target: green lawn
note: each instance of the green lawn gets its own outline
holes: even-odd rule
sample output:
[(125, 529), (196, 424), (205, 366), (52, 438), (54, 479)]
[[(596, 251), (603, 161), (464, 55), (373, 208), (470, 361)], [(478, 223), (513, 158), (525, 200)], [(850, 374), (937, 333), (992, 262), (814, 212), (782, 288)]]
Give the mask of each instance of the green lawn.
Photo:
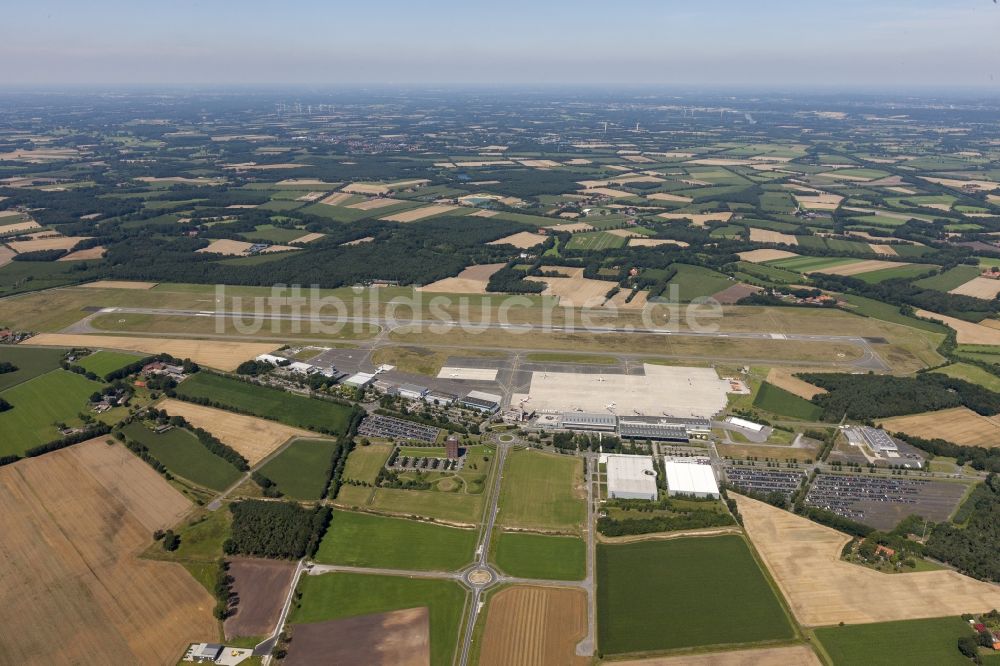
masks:
[(527, 578), (554, 580), (582, 580), (586, 574), (586, 549), (584, 540), (576, 537), (552, 536), (518, 532), (500, 532), (496, 535), (494, 560), (499, 569), (511, 576)]
[(0, 362), (9, 362), (18, 368), (16, 371), (0, 374), (0, 391), (4, 390), (55, 369), (59, 368), (60, 361), (67, 350), (50, 348), (38, 348), (0, 345)]
[(825, 269), (846, 264), (857, 263), (860, 259), (840, 257), (827, 257), (799, 256), (765, 262), (768, 265), (800, 273), (821, 272)]
[(351, 413), (351, 408), (330, 402), (299, 396), (280, 390), (251, 384), (203, 371), (191, 377), (176, 388), (178, 395), (208, 399), (216, 403), (290, 425), (330, 433), (342, 433), (346, 430)]
[(309, 440), (301, 439), (293, 442), (275, 457), (260, 468), (260, 472), (275, 483), (280, 491), (290, 498), (302, 500), (318, 500), (324, 494), (329, 478), (328, 472), (333, 454), (337, 444), (334, 440)]
[(87, 379), (81, 375), (57, 369), (17, 385), (0, 393), (1, 397), (12, 405), (12, 409), (0, 413), (0, 455), (22, 455), (27, 449), (60, 438), (56, 423), (62, 422), (72, 426), (81, 424), (78, 414), (86, 411), (89, 396), (102, 388), (102, 384)]
[(348, 480), (366, 481), (370, 483), (374, 482), (379, 471), (385, 463), (394, 446), (387, 444), (370, 444), (366, 446), (357, 445), (349, 455), (343, 473), (343, 479)]
[(315, 576), (304, 576), (298, 586), (303, 596), (293, 607), (290, 620), (293, 624), (317, 622), (426, 606), (429, 610), (431, 665), (436, 666), (448, 666), (452, 664), (457, 646), (466, 598), (466, 591), (457, 582), (441, 580), (413, 579), (395, 576), (383, 576), (341, 573), (334, 573)]
[(669, 296), (672, 289), (676, 286), (679, 292), (679, 300), (686, 303), (696, 298), (710, 296), (735, 284), (729, 277), (715, 271), (703, 267), (684, 264), (675, 264), (678, 273), (671, 279), (664, 296)]
[(914, 285), (924, 288), (943, 292), (947, 292), (956, 288), (974, 278), (979, 276), (980, 272), (978, 266), (960, 265), (939, 274), (931, 277), (916, 281)]
[(940, 666), (970, 664), (970, 660), (963, 657), (956, 647), (958, 638), (964, 635), (975, 636), (968, 623), (957, 617), (938, 618), (820, 628), (815, 630), (816, 637), (832, 660), (834, 666), (852, 666), (859, 663), (868, 666), (894, 666), (901, 663), (910, 666)]
[(857, 279), (870, 284), (878, 283), (889, 279), (908, 278), (913, 278), (927, 273), (937, 268), (933, 265), (921, 264), (912, 264), (895, 267), (886, 268), (856, 275)]
[(921, 320), (903, 315), (898, 306), (882, 302), (877, 300), (850, 294), (843, 294), (839, 296), (852, 306), (849, 310), (860, 314), (892, 323), (901, 324), (934, 333), (946, 334), (948, 329), (942, 325), (933, 322)]
[(337, 510), (316, 556), (316, 562), (343, 565), (416, 570), (454, 571), (472, 563), (476, 540), (476, 531), (399, 518)]
[(154, 457), (166, 466), (171, 473), (212, 490), (221, 491), (229, 487), (241, 477), (241, 472), (228, 462), (212, 453), (190, 432), (181, 428), (174, 428), (164, 433), (157, 434), (139, 422), (133, 422), (122, 429), (126, 436), (146, 446)]
[(566, 246), (567, 250), (597, 251), (612, 248), (621, 248), (626, 244), (627, 239), (619, 236), (601, 231), (596, 231), (573, 234)]
[(510, 453), (504, 466), (500, 500), (500, 508), (497, 522), (499, 526), (557, 530), (577, 533), (581, 530), (586, 511), (582, 482), (582, 460), (574, 457), (542, 453), (531, 450), (517, 450)]
[(102, 378), (111, 373), (125, 367), (142, 359), (142, 355), (131, 354), (109, 351), (97, 351), (75, 362), (75, 365), (78, 365)]
[(934, 370), (934, 372), (943, 374), (977, 384), (995, 392), (1000, 392), (1000, 377), (996, 376), (977, 366), (964, 363), (956, 363)]
[(722, 536), (638, 542), (624, 545), (597, 545), (598, 644), (605, 655), (665, 650), (723, 644), (737, 644), (793, 638), (794, 631), (779, 601), (741, 536)]
[(822, 415), (822, 409), (812, 403), (781, 388), (767, 382), (763, 382), (753, 402), (754, 406), (777, 415), (810, 421), (815, 421)]
[(371, 507), (406, 515), (413, 515), (475, 525), (481, 518), (483, 509), (483, 494), (462, 494), (458, 492), (450, 492), (407, 490), (388, 488), (377, 488)]
[(446, 458), (447, 451), (445, 447), (427, 446), (428, 447), (416, 446), (401, 446), (398, 455), (408, 457)]

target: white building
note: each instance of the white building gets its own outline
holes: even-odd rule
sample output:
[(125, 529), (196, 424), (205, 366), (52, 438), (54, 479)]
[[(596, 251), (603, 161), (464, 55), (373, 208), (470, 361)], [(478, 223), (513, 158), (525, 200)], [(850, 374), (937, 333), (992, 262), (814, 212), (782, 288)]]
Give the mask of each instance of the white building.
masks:
[(656, 482), (656, 475), (651, 457), (619, 454), (609, 454), (604, 457), (606, 464), (608, 497), (614, 499), (640, 499), (653, 501), (657, 499), (658, 493)]
[(720, 494), (719, 489), (712, 466), (708, 464), (665, 459), (664, 465), (669, 496), (684, 495), (706, 498), (719, 498)]
[(726, 420), (729, 424), (757, 433), (762, 432), (765, 427), (764, 425), (760, 424), (734, 416), (730, 416)]
[(375, 379), (375, 375), (371, 373), (367, 373), (359, 372), (344, 380), (344, 385), (356, 388), (365, 388), (371, 384)]

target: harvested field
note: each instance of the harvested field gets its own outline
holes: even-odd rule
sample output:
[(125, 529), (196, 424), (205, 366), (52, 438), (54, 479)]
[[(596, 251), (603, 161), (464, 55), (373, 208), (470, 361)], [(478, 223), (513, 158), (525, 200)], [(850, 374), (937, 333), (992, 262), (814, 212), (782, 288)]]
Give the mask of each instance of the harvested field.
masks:
[(346, 207), (348, 208), (367, 211), (397, 205), (405, 202), (401, 200), (386, 198), (373, 198), (350, 205)]
[(877, 254), (887, 256), (899, 256), (893, 246), (883, 244), (869, 243), (870, 249)]
[(309, 233), (290, 241), (290, 243), (297, 244), (304, 244), (312, 242), (321, 238), (325, 237), (326, 234), (320, 233)]
[(911, 265), (906, 262), (894, 262), (879, 260), (862, 260), (857, 262), (842, 263), (837, 265), (827, 266), (811, 272), (822, 273), (833, 275), (853, 276), (885, 269), (898, 268), (904, 266)]
[(293, 561), (281, 561), (252, 558), (231, 558), (229, 562), (229, 573), (234, 579), (232, 587), (239, 599), (235, 614), (225, 620), (224, 629), (227, 640), (237, 637), (269, 636), (275, 629), (293, 578), (296, 565)]
[(534, 159), (530, 160), (518, 160), (520, 164), (526, 167), (548, 169), (562, 166), (561, 163), (545, 159)]
[(528, 249), (539, 245), (549, 238), (542, 234), (535, 233), (524, 231), (487, 243), (489, 245), (501, 245), (506, 244), (511, 245), (519, 249)]
[[(325, 192), (309, 192), (306, 194), (296, 198), (295, 201), (308, 202), (315, 202), (320, 199), (324, 197)], [(334, 195), (337, 196), (345, 196), (343, 195)]]
[(7, 224), (0, 226), (0, 235), (6, 235), (11, 233), (20, 232), (41, 228), (37, 221), (32, 220), (22, 222)]
[(343, 188), (343, 192), (353, 194), (376, 195), (387, 194), (390, 190), (389, 186), (381, 183), (364, 183), (356, 182), (348, 185)]
[(735, 494), (746, 530), (800, 623), (811, 627), (844, 623), (866, 623), (945, 616), (985, 611), (1000, 606), (1000, 587), (966, 577), (949, 570), (908, 573), (904, 575), (889, 575), (840, 560), (840, 552), (851, 537), (776, 507)]
[(219, 178), (211, 178), (203, 177), (193, 178), (178, 176), (173, 177), (140, 177), (135, 179), (144, 182), (154, 184), (176, 184), (197, 185), (219, 185), (225, 183), (225, 179)]
[(105, 251), (104, 246), (97, 246), (72, 252), (59, 258), (57, 261), (63, 262), (68, 261), (91, 260), (103, 258), (102, 257)]
[(813, 651), (807, 647), (799, 646), (742, 650), (655, 658), (615, 662), (616, 666), (821, 666), (822, 663)]
[(575, 644), (587, 634), (587, 598), (583, 590), (518, 585), (500, 591), (492, 599), (489, 604), (479, 661), (480, 666), (506, 666), (513, 663), (522, 666), (546, 666), (550, 664), (589, 664), (590, 658), (576, 656)]
[(760, 249), (738, 253), (741, 260), (753, 263), (763, 263), (769, 261), (797, 257), (796, 253), (784, 250), (772, 249)]
[(11, 262), (16, 253), (5, 246), (0, 245), (0, 267), (1, 267)]
[(627, 198), (636, 196), (635, 194), (625, 191), (602, 187), (595, 187), (582, 190), (581, 193), (586, 196), (602, 196), (612, 198)]
[(352, 196), (350, 193), (344, 192), (335, 193), (321, 200), (320, 203), (327, 205), (334, 206), (338, 205), (344, 201), (349, 200)]
[(581, 222), (575, 223), (560, 224), (549, 227), (554, 231), (559, 231), (572, 233), (592, 231), (595, 230), (593, 226), (589, 224)]
[(819, 210), (836, 210), (844, 198), (836, 194), (823, 193), (816, 195), (807, 195), (793, 194), (799, 206), (806, 209)]
[(664, 245), (674, 245), (680, 247), (690, 247), (689, 243), (682, 241), (667, 239), (637, 238), (631, 238), (628, 243), (628, 247), (656, 247)]
[(292, 437), (316, 437), (314, 433), (257, 417), (253, 417), (168, 398), (156, 406), (160, 409), (166, 410), (170, 416), (181, 416), (194, 426), (205, 429), (242, 455), (251, 465), (255, 465), (269, 455)]
[(430, 666), (430, 629), (428, 608), (423, 607), (322, 622), (295, 625), (287, 657), (282, 662), (288, 666), (311, 666), (318, 663), (337, 664), (364, 664), (368, 666)]
[(995, 298), (1000, 291), (1000, 280), (992, 279), (984, 277), (977, 277), (949, 291), (949, 293), (959, 295), (969, 296), (986, 300), (991, 300)]
[(900, 432), (928, 439), (940, 438), (961, 445), (991, 448), (1000, 446), (1000, 420), (980, 415), (966, 407), (955, 408), (898, 417), (892, 417), (881, 422), (880, 426), (891, 432)]
[(983, 325), (973, 323), (924, 310), (917, 310), (916, 315), (921, 318), (938, 321), (957, 331), (957, 343), (962, 344), (1000, 345), (1000, 330)]
[(346, 246), (350, 246), (357, 245), (374, 241), (374, 237), (370, 236), (360, 238), (340, 244)]
[(506, 265), (497, 263), (473, 266), (464, 269), (457, 277), (445, 278), (419, 288), (420, 291), (439, 293), (466, 293), (485, 294), (487, 285), (490, 277)]
[(32, 252), (46, 250), (70, 250), (81, 241), (90, 239), (88, 237), (60, 236), (49, 238), (41, 238), (25, 241), (13, 241), (6, 243), (10, 248), (18, 253)]
[(498, 211), (489, 210), (483, 209), (469, 214), (469, 217), (477, 217), (488, 218), (493, 217), (498, 214)]
[(279, 346), (275, 343), (258, 343), (180, 339), (166, 338), (42, 333), (31, 338), (23, 344), (32, 346), (81, 347), (114, 349), (141, 352), (151, 354), (168, 353), (177, 358), (189, 358), (198, 364), (226, 371), (233, 371), (242, 362), (262, 354), (274, 351)]
[(304, 178), (302, 179), (285, 179), (277, 182), (276, 185), (284, 187), (318, 187), (327, 186), (332, 187), (338, 184), (334, 182), (327, 182), (320, 179), (314, 179)]
[(143, 290), (147, 290), (157, 286), (158, 283), (149, 282), (133, 281), (101, 280), (84, 284), (78, 286), (82, 288), (107, 289)]
[(750, 227), (750, 241), (762, 243), (781, 243), (789, 245), (798, 245), (797, 238), (793, 235), (783, 233), (779, 232), (755, 227)]
[[(226, 239), (212, 240), (209, 246), (198, 250), (195, 252), (239, 256), (246, 256), (254, 244), (248, 242)], [(268, 253), (295, 250), (300, 249), (294, 247), (278, 245), (272, 245), (260, 251), (262, 253)]]
[(648, 200), (657, 201), (662, 201), (684, 203), (691, 203), (693, 199), (685, 196), (659, 192), (645, 196)]
[(635, 238), (642, 238), (646, 235), (627, 229), (612, 229), (610, 230), (605, 230), (605, 234), (606, 233), (628, 239)]
[(4, 626), (0, 664), (175, 664), (190, 641), (214, 640), (218, 629), (211, 612), (215, 599), (178, 564), (141, 560), (136, 556), (152, 542), (151, 532), (174, 525), (192, 505), (155, 472), (121, 445), (107, 446), (101, 438), (0, 469), (0, 528), (4, 536), (0, 543), (0, 626)]
[(551, 296), (559, 297), (559, 305), (566, 307), (589, 307), (602, 305), (608, 292), (615, 284), (606, 281), (583, 278), (581, 269), (574, 277), (557, 278), (547, 277), (530, 277), (526, 280), (544, 282), (548, 287), (541, 293)]
[(658, 215), (659, 218), (669, 220), (677, 220), (690, 219), (693, 226), (702, 226), (708, 222), (716, 221), (723, 222), (727, 222), (731, 219), (733, 214), (730, 212), (721, 212), (717, 213), (663, 213)]
[(381, 218), (380, 219), (384, 221), (390, 221), (404, 223), (413, 222), (437, 215), (443, 214), (459, 208), (458, 206), (443, 204), (437, 204), (426, 206), (398, 213)]
[(630, 301), (626, 302), (626, 298), (633, 292), (630, 290), (621, 290), (605, 303), (603, 307), (614, 307), (620, 310), (641, 310), (647, 305), (649, 292), (647, 291), (638, 291)]
[(818, 387), (793, 376), (796, 371), (791, 369), (777, 368), (771, 368), (765, 381), (771, 384), (787, 391), (806, 400), (810, 400), (816, 395), (828, 393), (825, 389)]
[(755, 286), (739, 283), (725, 289), (712, 295), (715, 300), (724, 305), (730, 305), (735, 304), (740, 300), (744, 298), (761, 292), (763, 289)]

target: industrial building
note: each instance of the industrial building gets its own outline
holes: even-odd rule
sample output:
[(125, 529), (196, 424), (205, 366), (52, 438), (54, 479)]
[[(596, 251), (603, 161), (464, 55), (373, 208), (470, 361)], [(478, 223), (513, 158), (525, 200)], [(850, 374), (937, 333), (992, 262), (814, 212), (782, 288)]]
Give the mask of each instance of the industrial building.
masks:
[(762, 432), (766, 426), (734, 416), (726, 417), (726, 422), (734, 426), (756, 433)]
[(851, 443), (855, 443), (851, 436), (858, 437), (865, 443), (878, 455), (886, 457), (895, 457), (899, 455), (899, 449), (897, 444), (886, 431), (873, 427), (863, 426), (862, 427), (848, 428), (847, 433), (848, 438)]
[(491, 394), (479, 391), (472, 391), (458, 402), (462, 406), (491, 414), (495, 414), (500, 408), (502, 397), (498, 395)]
[(684, 462), (676, 460), (664, 460), (664, 466), (668, 491), (669, 496), (683, 495), (704, 498), (720, 498), (720, 493), (715, 475), (711, 465), (697, 462)]
[(376, 374), (360, 372), (351, 376), (344, 380), (343, 384), (350, 387), (357, 388), (366, 388), (374, 382)]
[(415, 400), (422, 399), (427, 394), (428, 390), (426, 387), (408, 383), (399, 386), (398, 393), (400, 397), (411, 400)]
[(616, 454), (609, 454), (603, 457), (606, 464), (608, 497), (612, 499), (637, 499), (655, 501), (658, 496), (655, 472), (652, 457)]
[(566, 430), (596, 432), (614, 432), (617, 426), (617, 418), (612, 414), (573, 412), (567, 412), (562, 414), (561, 419), (561, 427)]

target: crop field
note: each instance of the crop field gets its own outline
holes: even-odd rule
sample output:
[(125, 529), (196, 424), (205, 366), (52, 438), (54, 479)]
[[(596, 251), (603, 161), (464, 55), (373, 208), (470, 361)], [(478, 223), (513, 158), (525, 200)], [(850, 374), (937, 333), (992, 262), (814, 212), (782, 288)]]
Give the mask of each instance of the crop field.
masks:
[(840, 623), (857, 624), (933, 617), (970, 612), (983, 612), (1000, 606), (1000, 588), (947, 570), (908, 573), (900, 576), (890, 575), (840, 560), (841, 549), (851, 539), (847, 535), (770, 505), (740, 496), (736, 496), (748, 535), (800, 623), (807, 626), (822, 626)]
[(737, 650), (727, 650), (723, 652), (691, 653), (674, 656), (632, 660), (621, 662), (621, 666), (819, 666), (823, 664), (812, 649), (803, 645), (797, 645), (786, 647), (768, 647)]
[(245, 457), (252, 466), (258, 463), (284, 443), (293, 437), (311, 437), (315, 435), (311, 432), (290, 427), (264, 419), (234, 413), (173, 399), (167, 399), (155, 406), (173, 416), (183, 416), (193, 427), (199, 427), (210, 432)]
[[(723, 644), (736, 644), (793, 638), (794, 631), (778, 599), (741, 536), (727, 535), (711, 537), (697, 537), (616, 545), (598, 544), (597, 563), (598, 643), (603, 654), (624, 654)], [(725, 630), (719, 631), (718, 618), (723, 607), (727, 618)]]
[(386, 488), (377, 488), (371, 501), (370, 508), (402, 515), (413, 515), (466, 525), (474, 525), (481, 519), (483, 508), (483, 498), (481, 494), (464, 494), (456, 492), (423, 491)]
[(584, 540), (576, 537), (541, 535), (523, 532), (510, 532), (502, 531), (496, 534), (494, 560), (499, 568), (508, 575), (517, 577), (553, 580), (582, 580), (586, 574), (586, 553)]
[(179, 565), (137, 559), (137, 553), (152, 541), (151, 532), (173, 525), (191, 504), (154, 471), (120, 445), (107, 446), (102, 438), (0, 469), (0, 530), (4, 536), (0, 543), (0, 626), (4, 626), (2, 662), (12, 664), (112, 664), (174, 664), (190, 641), (215, 640), (218, 628), (210, 612), (215, 600)]
[(551, 664), (583, 666), (591, 662), (590, 658), (576, 656), (575, 646), (587, 633), (586, 595), (581, 590), (517, 585), (500, 591), (489, 602), (479, 658), (480, 666), (547, 666)]
[(587, 232), (574, 234), (566, 246), (567, 250), (598, 251), (611, 248), (618, 248), (623, 247), (626, 243), (626, 239), (616, 235), (601, 231)]
[(18, 346), (0, 346), (0, 362), (8, 362), (17, 367), (16, 371), (0, 374), (0, 391), (4, 390), (58, 368), (61, 360), (66, 350), (60, 349), (47, 349)]
[(330, 573), (328, 574), (304, 576), (299, 587), (303, 597), (293, 609), (290, 620), (293, 625), (339, 619), (412, 608), (427, 607), (429, 611), (431, 666), (449, 666), (454, 658), (466, 595), (465, 590), (455, 581), (412, 579), (395, 576)]
[(816, 636), (825, 651), (831, 658), (834, 666), (845, 666), (862, 663), (874, 666), (894, 666), (898, 664), (924, 664), (936, 666), (959, 666), (970, 663), (956, 648), (957, 639), (963, 636), (974, 636), (973, 632), (968, 623), (958, 617), (937, 618), (821, 628), (815, 630)]
[(142, 359), (144, 357), (138, 355), (107, 351), (97, 351), (75, 362), (75, 364), (101, 377), (125, 367)]
[(965, 406), (948, 409), (890, 418), (880, 421), (880, 426), (891, 432), (900, 432), (929, 439), (940, 438), (962, 445), (991, 448), (1000, 446), (1000, 420), (980, 415)]
[(60, 438), (56, 423), (64, 422), (68, 425), (78, 425), (80, 421), (77, 415), (85, 411), (89, 396), (102, 388), (102, 384), (88, 380), (81, 375), (58, 369), (39, 376), (3, 391), (0, 396), (12, 405), (12, 409), (0, 413), (0, 430), (5, 434), (0, 444), (0, 455), (16, 454), (21, 455), (29, 448)]
[(862, 273), (857, 275), (857, 279), (870, 284), (879, 283), (889, 279), (908, 278), (913, 278), (929, 272), (936, 267), (925, 264), (901, 264), (899, 265)]
[(979, 385), (995, 392), (1000, 392), (1000, 377), (996, 376), (977, 366), (964, 363), (956, 363), (940, 368), (934, 370), (934, 372), (943, 374)]
[(347, 429), (351, 408), (339, 404), (299, 396), (277, 389), (252, 384), (209, 373), (202, 372), (190, 377), (175, 389), (179, 395), (209, 399), (217, 403), (298, 428), (306, 428), (332, 433), (342, 433)]
[(580, 531), (586, 512), (584, 497), (582, 461), (574, 457), (549, 454), (528, 450), (516, 450), (509, 453), (504, 469), (497, 522), (500, 526), (576, 533)]
[(337, 443), (332, 440), (299, 439), (294, 441), (276, 456), (260, 468), (260, 472), (276, 484), (279, 491), (289, 498), (301, 500), (318, 500), (325, 493), (332, 456)]
[(794, 376), (795, 372), (794, 370), (780, 368), (771, 368), (768, 373), (766, 383), (782, 389), (787, 392), (791, 393), (805, 400), (810, 400), (816, 395), (823, 394), (828, 392), (824, 389), (804, 381)]
[(847, 264), (855, 263), (860, 260), (852, 258), (799, 256), (797, 257), (768, 261), (767, 265), (801, 273), (820, 272), (824, 272), (824, 270)]
[(755, 407), (783, 416), (810, 421), (818, 420), (822, 413), (822, 409), (801, 397), (768, 382), (763, 382), (753, 402)]
[(949, 292), (960, 287), (980, 275), (978, 266), (962, 265), (958, 265), (944, 272), (934, 276), (920, 280), (914, 283), (915, 285), (926, 289), (930, 289), (945, 292)]
[[(367, 446), (357, 445), (350, 453), (344, 469), (342, 477), (344, 481), (361, 481), (371, 484), (375, 482), (378, 472), (383, 466), (392, 450), (393, 445), (372, 443)], [(337, 504), (344, 506), (365, 506), (375, 491), (371, 487), (350, 485), (346, 483), (341, 486), (336, 499)]]
[(982, 277), (977, 277), (948, 292), (953, 294), (969, 296), (986, 300), (991, 300), (996, 297), (1000, 290), (1000, 280)]
[(296, 625), (287, 656), (282, 663), (286, 666), (312, 666), (317, 663), (338, 664), (364, 664), (368, 666), (426, 666), (431, 662), (429, 614), (426, 606), (395, 611), (322, 622)]
[(152, 455), (163, 464), (175, 475), (207, 488), (221, 492), (237, 481), (242, 474), (232, 464), (213, 454), (188, 431), (180, 428), (175, 428), (163, 433), (157, 434), (139, 422), (134, 422), (122, 428), (125, 435), (147, 447)]
[(229, 559), (228, 574), (234, 578), (232, 589), (239, 599), (235, 613), (224, 621), (225, 638), (268, 636), (274, 631), (293, 579), (296, 564), (291, 561), (279, 561), (251, 558), (238, 557)]
[(669, 283), (668, 290), (676, 286), (681, 301), (686, 302), (702, 297), (708, 297), (735, 284), (730, 278), (715, 271), (698, 266), (683, 264), (676, 264), (677, 274)]
[(455, 571), (472, 562), (476, 539), (476, 531), (399, 518), (339, 510), (334, 512), (333, 518), (315, 559), (322, 563), (343, 565), (416, 570)]

